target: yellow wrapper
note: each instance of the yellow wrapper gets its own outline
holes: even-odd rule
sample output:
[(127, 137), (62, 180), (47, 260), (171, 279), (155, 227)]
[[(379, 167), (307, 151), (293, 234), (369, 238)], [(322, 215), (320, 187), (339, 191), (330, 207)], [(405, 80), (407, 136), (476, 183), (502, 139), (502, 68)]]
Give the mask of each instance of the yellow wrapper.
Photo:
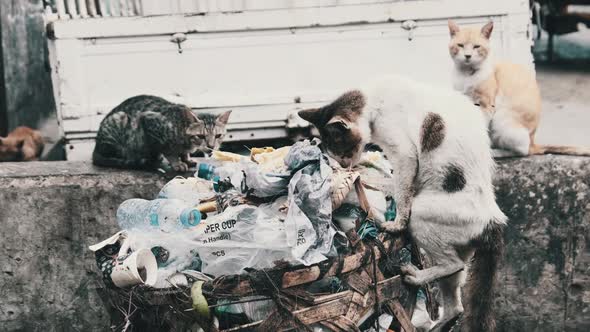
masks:
[(221, 161), (238, 162), (243, 160), (247, 157), (237, 154), (228, 152), (220, 151), (213, 151), (212, 153), (212, 157), (217, 160)]
[(259, 164), (261, 169), (268, 172), (275, 171), (279, 171), (285, 168), (284, 159), (290, 150), (290, 146), (288, 146), (277, 149), (269, 148), (273, 151), (259, 153), (252, 155), (252, 160)]
[(251, 160), (256, 162), (256, 156), (260, 154), (267, 153), (275, 151), (276, 150), (272, 147), (264, 147), (262, 148), (253, 148), (249, 151), (251, 152), (250, 156)]

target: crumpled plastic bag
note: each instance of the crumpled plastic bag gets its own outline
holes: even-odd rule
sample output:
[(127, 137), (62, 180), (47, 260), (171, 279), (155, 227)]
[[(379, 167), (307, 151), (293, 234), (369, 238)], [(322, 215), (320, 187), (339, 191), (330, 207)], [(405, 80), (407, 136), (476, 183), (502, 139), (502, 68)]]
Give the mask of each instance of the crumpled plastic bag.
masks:
[[(362, 153), (358, 168), (356, 166), (352, 171), (342, 169), (335, 160), (330, 159), (331, 165), (335, 170), (335, 172), (358, 174), (364, 186), (364, 191), (371, 208), (372, 215), (377, 224), (385, 222), (386, 220), (385, 214), (387, 210), (387, 205), (386, 196), (392, 195), (393, 184), (391, 163), (384, 157), (383, 153), (375, 151), (371, 151)], [(333, 213), (333, 221), (342, 231), (347, 232), (356, 227), (355, 222), (363, 213), (361, 209), (359, 199), (356, 190), (352, 189), (347, 194), (341, 202), (341, 206), (335, 206), (336, 210)]]
[(326, 158), (319, 147), (319, 140), (297, 142), (291, 147), (284, 160), (287, 169), (286, 173), (276, 174), (267, 173), (255, 164), (245, 165), (244, 170), (245, 177), (242, 188), (246, 188), (246, 194), (258, 197), (274, 197), (288, 195), (288, 212), (285, 223), (288, 245), (293, 247), (293, 256), (298, 258), (300, 263), (307, 265), (318, 263), (335, 254), (333, 247), (333, 238), (336, 232), (332, 224), (331, 180), (332, 176), (332, 170)]
[[(333, 218), (334, 222), (342, 231), (347, 232), (355, 227), (355, 221), (359, 218), (362, 213), (358, 197), (356, 191), (352, 190), (348, 194), (340, 207), (333, 212)], [(365, 188), (364, 190), (368, 200), (371, 204), (371, 208), (374, 220), (379, 224), (385, 222), (385, 213), (387, 209), (387, 203), (385, 195), (380, 191)]]
[(258, 207), (246, 205), (242, 205), (228, 208), (222, 214), (212, 217), (203, 224), (204, 228), (189, 237), (203, 262), (202, 272), (214, 275), (235, 274), (243, 273), (245, 268), (254, 268), (258, 269), (274, 267), (276, 261), (294, 262), (291, 253), (291, 249), (288, 245), (285, 225), (281, 219), (277, 205), (267, 204)]
[(276, 197), (286, 195), (288, 190), (287, 189), (291, 175), (289, 172), (281, 173), (269, 173), (261, 168), (258, 164), (251, 163), (249, 164), (244, 164), (243, 169), (244, 178), (243, 178), (241, 187), (245, 194), (261, 198)]
[(186, 178), (179, 176), (177, 176), (166, 184), (160, 191), (157, 198), (180, 199), (186, 202), (194, 205), (198, 205), (200, 201), (208, 200), (215, 197), (215, 191), (214, 193), (212, 182), (195, 177)]
[(318, 140), (299, 142), (293, 145), (285, 159), (285, 163), (293, 174), (289, 184), (288, 196), (289, 208), (286, 222), (288, 240), (290, 244), (295, 244), (293, 252), (294, 256), (299, 258), (300, 262), (306, 265), (318, 263), (336, 254), (333, 245), (333, 239), (336, 232), (332, 222), (331, 180), (332, 176), (332, 170), (318, 145)]
[(359, 167), (355, 168), (360, 174), (362, 182), (380, 191), (387, 196), (391, 196), (393, 193), (393, 166), (385, 157), (382, 152), (372, 151), (362, 153), (359, 163)]

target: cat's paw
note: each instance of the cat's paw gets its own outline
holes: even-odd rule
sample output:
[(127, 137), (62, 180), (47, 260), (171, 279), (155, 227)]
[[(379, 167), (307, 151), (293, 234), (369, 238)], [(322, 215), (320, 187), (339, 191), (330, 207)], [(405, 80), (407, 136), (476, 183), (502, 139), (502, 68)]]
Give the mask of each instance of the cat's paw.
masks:
[(397, 234), (406, 231), (407, 227), (407, 223), (400, 220), (400, 219), (396, 218), (393, 222), (385, 222), (380, 224), (379, 226), (382, 231), (393, 234)]
[(403, 280), (405, 283), (416, 286), (421, 286), (425, 284), (426, 284), (425, 276), (423, 274), (422, 270), (415, 269), (407, 272), (412, 272), (404, 275)]
[(173, 166), (173, 170), (177, 172), (186, 172), (189, 170), (189, 166), (185, 163), (184, 162), (180, 162), (174, 165)]
[(414, 265), (410, 263), (403, 265), (400, 267), (402, 274), (406, 275), (415, 276), (416, 276), (416, 274), (419, 269)]
[(185, 160), (182, 161), (187, 164), (189, 167), (193, 167), (197, 165), (197, 162), (194, 160), (190, 158), (188, 158)]
[(419, 277), (420, 271), (416, 266), (410, 263), (403, 265), (400, 268), (401, 272), (404, 277), (403, 280), (407, 283), (413, 285), (419, 285), (423, 284), (422, 278)]

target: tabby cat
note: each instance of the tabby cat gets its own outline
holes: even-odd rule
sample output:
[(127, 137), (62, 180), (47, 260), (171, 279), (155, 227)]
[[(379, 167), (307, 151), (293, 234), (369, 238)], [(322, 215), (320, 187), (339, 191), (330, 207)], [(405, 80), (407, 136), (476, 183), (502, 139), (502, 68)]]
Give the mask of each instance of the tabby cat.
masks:
[(159, 97), (144, 95), (140, 95), (128, 99), (112, 110), (102, 121), (96, 138), (96, 144), (93, 154), (93, 163), (100, 166), (143, 169), (156, 169), (162, 166), (163, 156), (168, 162), (174, 171), (187, 171), (190, 166), (194, 166), (195, 162), (190, 159), (190, 154), (200, 151), (205, 152), (218, 149), (226, 133), (226, 127), (231, 111), (227, 111), (219, 115), (203, 113), (195, 115), (188, 106), (172, 103)]

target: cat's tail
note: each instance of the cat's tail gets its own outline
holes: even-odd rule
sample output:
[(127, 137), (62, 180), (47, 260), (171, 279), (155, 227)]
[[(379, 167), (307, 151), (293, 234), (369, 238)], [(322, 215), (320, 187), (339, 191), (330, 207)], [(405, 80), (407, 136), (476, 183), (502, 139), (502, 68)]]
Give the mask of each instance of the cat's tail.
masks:
[(529, 151), (531, 155), (554, 154), (563, 155), (586, 156), (590, 156), (590, 147), (563, 146), (557, 145), (537, 145), (535, 144), (530, 147)]
[(496, 326), (493, 311), (493, 304), (495, 296), (495, 291), (496, 276), (503, 254), (504, 248), (503, 231), (505, 224), (504, 220), (493, 220), (486, 227), (483, 232), (475, 241), (476, 250), (471, 264), (469, 270), (469, 274), (465, 289), (465, 309), (461, 326), (461, 331), (470, 332), (489, 332), (494, 331)]

